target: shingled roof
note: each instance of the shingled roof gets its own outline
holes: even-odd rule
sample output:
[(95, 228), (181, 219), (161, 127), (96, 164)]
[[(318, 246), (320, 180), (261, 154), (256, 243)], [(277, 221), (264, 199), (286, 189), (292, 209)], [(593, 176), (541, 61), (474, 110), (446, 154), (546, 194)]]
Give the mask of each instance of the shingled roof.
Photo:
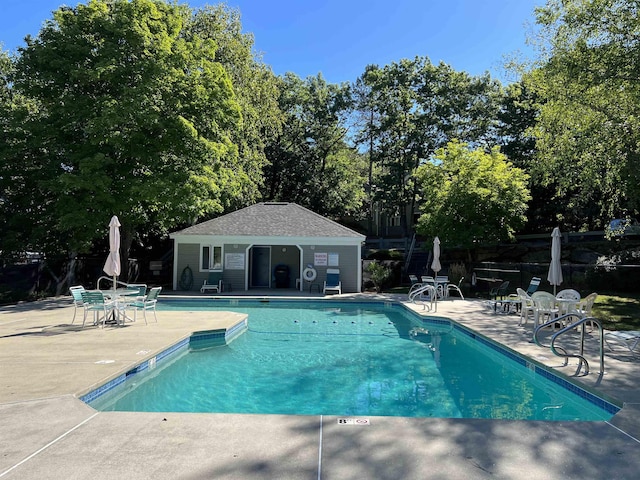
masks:
[(265, 202), (256, 204), (173, 233), (172, 237), (176, 235), (205, 235), (228, 236), (277, 237), (324, 237), (359, 238), (364, 240), (364, 236), (350, 229), (311, 211), (295, 203), (273, 202)]

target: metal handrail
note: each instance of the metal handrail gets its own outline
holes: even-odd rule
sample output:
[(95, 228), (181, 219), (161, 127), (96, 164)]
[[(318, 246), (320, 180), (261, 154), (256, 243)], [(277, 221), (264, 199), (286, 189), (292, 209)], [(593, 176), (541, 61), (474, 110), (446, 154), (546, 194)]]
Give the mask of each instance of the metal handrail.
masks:
[(550, 347), (550, 344), (548, 345), (541, 343), (537, 336), (538, 332), (542, 329), (562, 321), (566, 318), (572, 317), (573, 316), (578, 318), (578, 321), (581, 317), (576, 313), (569, 313), (561, 316), (548, 321), (546, 323), (539, 325), (534, 329), (533, 336), (533, 340), (536, 345), (543, 347)]
[[(421, 286), (410, 292), (408, 296), (410, 301), (417, 304), (416, 299), (418, 297), (422, 298), (422, 293), (429, 291), (429, 310), (433, 309), (434, 300), (437, 294), (437, 291), (435, 286), (431, 284), (422, 284)], [(426, 309), (428, 303), (423, 301), (423, 308)]]
[[(102, 290), (101, 286), (100, 288), (100, 284), (101, 280), (105, 280), (111, 282), (112, 288), (113, 286), (113, 277), (103, 276), (101, 276), (97, 281), (96, 287), (98, 290)], [(121, 282), (123, 281), (116, 280), (116, 286), (119, 285), (123, 287), (127, 287), (128, 284), (125, 282)]]
[[(577, 358), (579, 362), (576, 374), (578, 374), (584, 363), (585, 375), (589, 374), (589, 364), (584, 355), (585, 325), (588, 321), (598, 326), (599, 334), (600, 358), (600, 369), (599, 374), (604, 374), (604, 334), (601, 322), (594, 317), (583, 317), (575, 313), (569, 313), (549, 321), (537, 327), (534, 332), (533, 339), (538, 346), (549, 347), (554, 355), (564, 357), (564, 364), (566, 367), (569, 358)], [(578, 354), (570, 354), (564, 348), (555, 346), (556, 339), (561, 335), (581, 326), (580, 350)], [(564, 320), (571, 317), (578, 317), (577, 321), (570, 323), (559, 331), (552, 335), (550, 345), (543, 345), (538, 338), (538, 332), (543, 328)]]

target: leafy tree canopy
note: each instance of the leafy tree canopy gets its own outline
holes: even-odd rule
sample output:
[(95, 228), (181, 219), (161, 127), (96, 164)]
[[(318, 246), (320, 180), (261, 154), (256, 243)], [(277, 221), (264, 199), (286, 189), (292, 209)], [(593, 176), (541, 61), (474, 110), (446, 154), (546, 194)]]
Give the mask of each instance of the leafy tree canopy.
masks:
[(207, 5), (195, 12), (188, 30), (200, 37), (213, 40), (216, 45), (215, 60), (221, 64), (230, 76), (232, 82), (236, 100), (241, 110), (243, 122), (230, 132), (232, 141), (238, 146), (241, 169), (237, 171), (246, 175), (243, 190), (238, 190), (235, 183), (230, 208), (236, 209), (252, 203), (259, 197), (259, 190), (263, 182), (262, 170), (268, 162), (265, 153), (265, 147), (281, 133), (283, 117), (278, 102), (280, 94), (278, 78), (273, 74), (269, 66), (263, 63), (261, 57), (254, 49), (254, 39), (252, 34), (242, 32), (240, 11), (223, 4), (213, 6)]
[(400, 215), (404, 233), (408, 234), (410, 226), (405, 212), (414, 210), (417, 188), (413, 175), (416, 168), (431, 157), (436, 150), (455, 138), (479, 145), (496, 144), (497, 117), (502, 91), (499, 84), (487, 76), (473, 77), (464, 72), (457, 72), (444, 63), (433, 65), (427, 57), (417, 57), (412, 60), (406, 59), (381, 67), (370, 65), (356, 83), (354, 89), (360, 114), (356, 138), (368, 149), (371, 163), (371, 201), (380, 202), (384, 211), (393, 215)]
[(535, 174), (547, 185), (553, 184), (556, 195), (555, 201), (565, 206), (561, 218), (568, 226), (579, 229), (602, 228), (609, 218), (640, 211), (640, 177), (637, 166), (640, 155), (640, 75), (640, 17), (637, 3), (626, 0), (548, 0), (546, 5), (536, 10), (537, 22), (541, 27), (543, 57), (538, 68), (525, 77), (530, 87), (541, 99), (539, 121), (534, 131), (537, 138), (538, 158)]
[(530, 198), (527, 185), (528, 177), (521, 169), (514, 167), (496, 146), (488, 152), (480, 148), (473, 150), (465, 143), (455, 140), (436, 152), (433, 160), (419, 167), (416, 174), (421, 186), (421, 207), (423, 212), (418, 221), (418, 232), (427, 236), (438, 236), (443, 243), (469, 248), (479, 243), (504, 241), (513, 238), (514, 234), (526, 221), (527, 202)]
[(267, 147), (267, 155), (270, 165), (264, 170), (265, 178), (263, 197), (268, 200), (291, 201), (308, 207), (319, 213), (334, 218), (358, 212), (363, 202), (364, 160), (347, 145), (345, 119), (349, 112), (351, 99), (348, 85), (328, 84), (320, 74), (303, 80), (289, 72), (281, 80), (280, 108), (285, 118), (282, 131)]
[[(159, 232), (224, 209), (234, 200), (235, 191), (244, 191), (249, 181), (231, 133), (242, 125), (241, 109), (234, 95), (229, 75), (216, 59), (216, 42), (186, 29), (192, 16), (189, 8), (156, 0), (91, 0), (74, 8), (62, 6), (44, 26), (36, 38), (27, 38), (27, 46), (18, 52), (12, 89), (31, 101), (12, 112), (11, 136), (18, 140), (11, 151), (2, 150), (2, 165), (11, 167), (1, 175), (18, 189), (28, 184), (21, 198), (21, 213), (15, 217), (13, 227), (29, 232), (32, 243), (50, 251), (87, 251), (95, 240), (105, 238), (109, 218), (117, 213), (123, 226), (123, 249), (126, 253), (137, 228), (154, 224)], [(16, 189), (11, 198), (21, 197)]]

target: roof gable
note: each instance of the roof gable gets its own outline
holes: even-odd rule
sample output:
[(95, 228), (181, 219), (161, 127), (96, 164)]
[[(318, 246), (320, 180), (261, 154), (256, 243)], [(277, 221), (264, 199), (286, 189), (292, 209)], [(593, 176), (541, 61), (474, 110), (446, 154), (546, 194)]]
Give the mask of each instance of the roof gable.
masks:
[(182, 235), (248, 236), (253, 237), (320, 237), (365, 238), (364, 236), (350, 229), (311, 211), (295, 203), (273, 202), (265, 202), (256, 204), (173, 233), (171, 236)]

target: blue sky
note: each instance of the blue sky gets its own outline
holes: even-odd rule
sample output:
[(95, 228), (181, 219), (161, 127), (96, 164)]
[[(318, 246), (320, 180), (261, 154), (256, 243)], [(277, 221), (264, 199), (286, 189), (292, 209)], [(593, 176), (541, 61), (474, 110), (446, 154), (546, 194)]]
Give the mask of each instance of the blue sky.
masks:
[[(427, 55), (434, 64), (442, 61), (457, 69), (477, 76), (488, 70), (491, 75), (505, 83), (514, 79), (503, 68), (505, 54), (532, 57), (534, 53), (525, 40), (534, 23), (533, 8), (545, 4), (543, 0), (317, 0), (227, 0), (228, 6), (240, 9), (244, 31), (255, 35), (255, 49), (263, 54), (263, 60), (279, 75), (291, 71), (303, 78), (320, 73), (331, 83), (355, 81), (368, 64), (384, 65), (405, 58)], [(64, 4), (73, 6), (81, 2), (70, 0), (2, 0), (3, 11), (0, 17), (0, 42), (5, 50), (12, 51), (24, 44), (23, 39), (27, 34), (36, 35), (44, 21), (51, 18), (51, 12)], [(179, 0), (195, 8), (218, 1)]]

